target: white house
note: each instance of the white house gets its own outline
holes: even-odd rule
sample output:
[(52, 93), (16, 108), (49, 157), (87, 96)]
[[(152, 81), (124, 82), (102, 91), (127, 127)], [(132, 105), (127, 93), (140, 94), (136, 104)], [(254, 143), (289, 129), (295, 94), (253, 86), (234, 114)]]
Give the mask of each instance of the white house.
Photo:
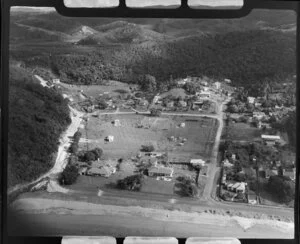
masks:
[(53, 80), (53, 84), (59, 84), (60, 83), (60, 79), (53, 79), (52, 82)]
[(201, 159), (191, 159), (190, 162), (193, 166), (198, 165), (204, 166), (205, 165), (205, 161)]
[(109, 142), (113, 142), (114, 140), (114, 136), (110, 135), (106, 137), (105, 140)]
[(231, 83), (231, 80), (226, 78), (225, 77), (224, 81), (229, 84)]
[(251, 104), (254, 104), (255, 100), (255, 97), (249, 97), (251, 96), (247, 97), (247, 102)]
[(180, 126), (182, 128), (186, 127), (185, 126), (185, 123), (180, 123), (179, 127)]
[(219, 82), (214, 82), (214, 84), (213, 84), (215, 89), (220, 89), (221, 85), (221, 83)]

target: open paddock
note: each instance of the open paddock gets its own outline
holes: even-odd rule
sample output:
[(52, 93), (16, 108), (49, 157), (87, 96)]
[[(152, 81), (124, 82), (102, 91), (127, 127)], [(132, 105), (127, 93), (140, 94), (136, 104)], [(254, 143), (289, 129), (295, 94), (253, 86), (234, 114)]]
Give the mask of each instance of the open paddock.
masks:
[[(187, 154), (192, 158), (201, 158), (205, 160), (210, 159), (212, 147), (213, 146), (218, 123), (217, 120), (209, 118), (198, 118), (174, 116), (160, 117), (159, 118), (133, 114), (122, 115), (114, 114), (102, 115), (97, 118), (91, 117), (82, 131), (82, 138), (79, 144), (80, 149), (84, 150), (99, 147), (103, 149), (103, 159), (115, 159), (122, 158), (127, 159), (136, 156), (140, 150), (142, 145), (154, 145), (156, 151), (172, 152), (172, 154)], [(173, 141), (169, 139), (172, 135), (177, 138), (185, 138), (186, 140), (183, 144), (179, 144), (181, 140)], [(113, 142), (107, 142), (103, 139), (110, 135), (114, 136)], [(117, 119), (120, 121), (120, 126), (115, 126), (112, 122)], [(181, 122), (185, 123), (184, 127), (179, 126)]]
[(261, 136), (262, 132), (261, 130), (248, 124), (244, 123), (230, 123), (230, 125), (229, 126), (225, 126), (223, 130), (222, 137), (224, 139), (236, 141), (250, 141), (259, 140)]

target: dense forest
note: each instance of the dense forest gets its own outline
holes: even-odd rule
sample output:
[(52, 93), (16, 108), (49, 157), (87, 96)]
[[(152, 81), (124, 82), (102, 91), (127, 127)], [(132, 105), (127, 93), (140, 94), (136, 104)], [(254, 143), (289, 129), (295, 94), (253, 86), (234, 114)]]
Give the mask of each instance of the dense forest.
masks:
[(295, 60), (296, 41), (294, 35), (271, 31), (255, 30), (251, 31), (231, 32), (224, 34), (210, 35), (203, 37), (199, 36), (189, 37), (172, 41), (158, 42), (148, 42), (140, 44), (125, 44), (111, 48), (105, 48), (95, 46), (95, 52), (79, 55), (74, 54), (49, 56), (42, 56), (24, 61), (30, 66), (51, 66), (53, 72), (60, 76), (63, 81), (70, 83), (79, 83), (86, 84), (99, 83), (103, 80), (110, 79), (133, 83), (138, 82), (139, 75), (149, 74), (155, 77), (158, 84), (169, 79), (172, 74), (172, 78), (184, 77), (188, 75), (195, 76), (205, 75), (214, 78), (229, 78), (233, 80), (234, 85), (260, 87), (265, 80), (279, 81), (287, 76), (296, 72)]
[(9, 105), (9, 117), (8, 166), (8, 185), (11, 186), (16, 184), (33, 180), (50, 169), (53, 165), (59, 141), (60, 134), (64, 131), (71, 121), (69, 114), (69, 109), (67, 103), (59, 93), (54, 90), (43, 87), (34, 80), (32, 76), (23, 69), (19, 67), (10, 67), (10, 82)]

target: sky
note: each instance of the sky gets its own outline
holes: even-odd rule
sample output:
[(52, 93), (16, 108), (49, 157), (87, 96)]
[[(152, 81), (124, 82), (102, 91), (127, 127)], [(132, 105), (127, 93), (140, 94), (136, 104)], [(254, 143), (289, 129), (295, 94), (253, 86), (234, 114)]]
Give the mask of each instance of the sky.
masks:
[[(64, 0), (65, 5), (68, 7), (103, 7), (116, 6), (119, 4), (119, 0)], [(126, 0), (127, 4), (127, 6), (134, 6), (139, 7), (155, 5), (179, 5), (181, 1), (179, 0)], [(242, 6), (243, 4), (243, 0), (188, 0), (190, 5), (198, 5), (219, 6), (228, 6), (226, 5)]]

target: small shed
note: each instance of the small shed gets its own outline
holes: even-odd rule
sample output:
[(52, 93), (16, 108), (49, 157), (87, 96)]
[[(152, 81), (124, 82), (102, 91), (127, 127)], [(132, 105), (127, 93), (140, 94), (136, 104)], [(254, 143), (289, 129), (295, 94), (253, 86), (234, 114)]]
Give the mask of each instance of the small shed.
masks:
[(110, 135), (106, 137), (105, 140), (109, 142), (113, 142), (114, 140), (114, 136)]
[(182, 128), (186, 127), (185, 126), (185, 123), (182, 122), (182, 124), (181, 122), (179, 126)]
[(121, 121), (117, 119), (112, 122), (114, 125), (114, 126), (118, 127), (116, 126), (121, 126), (120, 122)]

